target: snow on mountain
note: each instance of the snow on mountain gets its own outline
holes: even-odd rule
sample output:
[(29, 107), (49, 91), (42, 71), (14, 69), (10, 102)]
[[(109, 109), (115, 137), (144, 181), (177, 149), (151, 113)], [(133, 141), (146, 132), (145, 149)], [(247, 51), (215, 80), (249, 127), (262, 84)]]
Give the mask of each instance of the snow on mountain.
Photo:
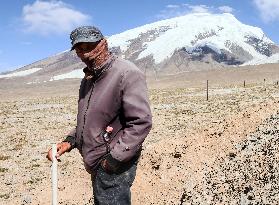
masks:
[(42, 69), (43, 68), (31, 68), (31, 69), (20, 71), (13, 72), (8, 74), (0, 75), (0, 78), (4, 78), (19, 77), (26, 76), (34, 73)]
[(238, 21), (233, 15), (228, 13), (220, 14), (196, 13), (170, 19), (164, 20), (149, 24), (114, 35), (109, 38), (109, 44), (113, 49), (121, 53), (123, 57), (136, 61), (139, 61), (145, 58), (152, 57), (155, 64), (159, 64), (171, 58), (177, 51), (182, 50), (188, 55), (189, 59), (203, 52), (203, 54), (213, 54), (219, 63), (232, 64), (241, 64), (247, 61), (264, 59), (272, 54), (272, 48), (276, 46), (264, 33), (260, 28), (246, 25)]
[(64, 74), (58, 75), (55, 76), (50, 79), (50, 81), (57, 80), (59, 80), (71, 78), (83, 78), (84, 76), (84, 74), (83, 69), (77, 69), (79, 70), (74, 70), (70, 72)]
[[(183, 72), (221, 68), (231, 65), (235, 66), (242, 65), (253, 65), (279, 62), (279, 47), (268, 38), (260, 28), (246, 25), (237, 20), (232, 14), (227, 13), (221, 14), (196, 13), (156, 22), (125, 31), (125, 32), (108, 37), (109, 46), (112, 52), (120, 56), (133, 62), (148, 75), (167, 74), (174, 74)], [(81, 78), (85, 75), (81, 69), (85, 66), (73, 51), (67, 50), (36, 62), (10, 73), (0, 75), (0, 78), (25, 77), (25, 82), (31, 84), (41, 82), (46, 82), (71, 78)]]
[(269, 57), (266, 57), (262, 59), (254, 59), (243, 64), (240, 66), (251, 65), (255, 65), (268, 64), (279, 63), (279, 53), (277, 53)]

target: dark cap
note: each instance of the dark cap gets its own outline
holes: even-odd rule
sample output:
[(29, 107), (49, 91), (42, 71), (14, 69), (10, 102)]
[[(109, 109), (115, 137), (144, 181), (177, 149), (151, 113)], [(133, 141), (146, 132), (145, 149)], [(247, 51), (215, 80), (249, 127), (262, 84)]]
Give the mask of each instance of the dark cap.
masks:
[(75, 45), (78, 43), (85, 42), (96, 42), (101, 40), (102, 38), (103, 40), (103, 36), (100, 30), (97, 28), (93, 26), (83, 26), (77, 28), (71, 32), (70, 37), (72, 46), (71, 50), (73, 50)]

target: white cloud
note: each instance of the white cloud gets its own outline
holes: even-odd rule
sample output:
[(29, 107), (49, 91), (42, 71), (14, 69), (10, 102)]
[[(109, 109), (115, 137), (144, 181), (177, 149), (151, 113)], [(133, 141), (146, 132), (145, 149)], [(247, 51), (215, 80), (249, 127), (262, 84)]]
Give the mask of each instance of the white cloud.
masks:
[(181, 7), (178, 5), (167, 5), (166, 7), (170, 9), (176, 8), (174, 9)]
[(78, 11), (73, 9), (70, 5), (66, 4), (61, 1), (43, 1), (37, 0), (32, 4), (28, 4), (23, 7), (22, 15), (22, 19), (24, 23), (24, 30), (28, 32), (33, 32), (41, 34), (46, 35), (53, 33), (67, 33), (75, 27), (80, 25), (89, 23), (91, 17)]
[(202, 5), (181, 4), (180, 4), (170, 4), (172, 5), (167, 5), (164, 10), (161, 10), (159, 14), (156, 16), (158, 20), (159, 19), (165, 19), (180, 16), (185, 15), (191, 13), (225, 13), (231, 13), (235, 10), (234, 9), (228, 6), (221, 6), (217, 8), (212, 6)]
[(257, 8), (260, 12), (261, 17), (265, 22), (278, 21), (279, 19), (279, 1), (277, 0), (253, 0), (253, 1)]
[(231, 7), (227, 6), (222, 6), (217, 8), (222, 12), (229, 13), (231, 13), (235, 10)]
[(211, 13), (210, 11), (210, 7), (209, 7), (205, 5), (187, 5), (189, 6), (187, 7), (191, 9), (190, 13)]

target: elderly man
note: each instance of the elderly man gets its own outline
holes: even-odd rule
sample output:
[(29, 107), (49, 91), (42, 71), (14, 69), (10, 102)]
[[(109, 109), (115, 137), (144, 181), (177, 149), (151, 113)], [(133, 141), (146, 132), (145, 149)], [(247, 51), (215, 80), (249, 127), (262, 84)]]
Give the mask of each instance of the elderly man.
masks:
[[(86, 170), (91, 174), (93, 188), (94, 204), (101, 204), (122, 205), (131, 204), (131, 196), (130, 189), (135, 177), (137, 164), (141, 151), (142, 144), (151, 129), (152, 121), (151, 113), (148, 100), (147, 88), (144, 74), (132, 63), (115, 56), (109, 52), (107, 42), (98, 28), (91, 26), (85, 26), (74, 29), (70, 35), (72, 46), (72, 50), (75, 50), (78, 56), (87, 66), (83, 69), (86, 76), (82, 79), (79, 92), (77, 124), (76, 128), (69, 133), (65, 140), (57, 145), (58, 157), (74, 148), (78, 149), (82, 156)], [(51, 160), (51, 150), (48, 151), (47, 158)]]

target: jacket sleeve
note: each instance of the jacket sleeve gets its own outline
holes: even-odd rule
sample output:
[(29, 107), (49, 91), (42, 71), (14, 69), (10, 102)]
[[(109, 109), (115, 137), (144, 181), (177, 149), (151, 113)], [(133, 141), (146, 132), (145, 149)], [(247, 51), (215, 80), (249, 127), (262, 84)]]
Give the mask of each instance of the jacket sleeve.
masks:
[(127, 161), (137, 154), (149, 132), (151, 128), (152, 124), (152, 117), (150, 108), (149, 104), (147, 87), (144, 74), (138, 69), (133, 69), (125, 73), (121, 84), (122, 96), (122, 113), (124, 120), (125, 125), (122, 136), (120, 136), (119, 140), (112, 149), (110, 153), (111, 157), (116, 160), (122, 162)]
[[(78, 143), (76, 139), (76, 127), (74, 128), (68, 133), (66, 137), (63, 141), (64, 142), (69, 142), (71, 145), (71, 149), (69, 151), (73, 150), (72, 149), (77, 147), (78, 145)], [(85, 80), (86, 76), (82, 79), (79, 90), (79, 94), (78, 103), (81, 97), (81, 95), (85, 82)]]
[(63, 141), (64, 142), (69, 142), (71, 146), (71, 149), (69, 151), (73, 150), (72, 149), (76, 148), (76, 128), (73, 129), (69, 132), (67, 136)]

